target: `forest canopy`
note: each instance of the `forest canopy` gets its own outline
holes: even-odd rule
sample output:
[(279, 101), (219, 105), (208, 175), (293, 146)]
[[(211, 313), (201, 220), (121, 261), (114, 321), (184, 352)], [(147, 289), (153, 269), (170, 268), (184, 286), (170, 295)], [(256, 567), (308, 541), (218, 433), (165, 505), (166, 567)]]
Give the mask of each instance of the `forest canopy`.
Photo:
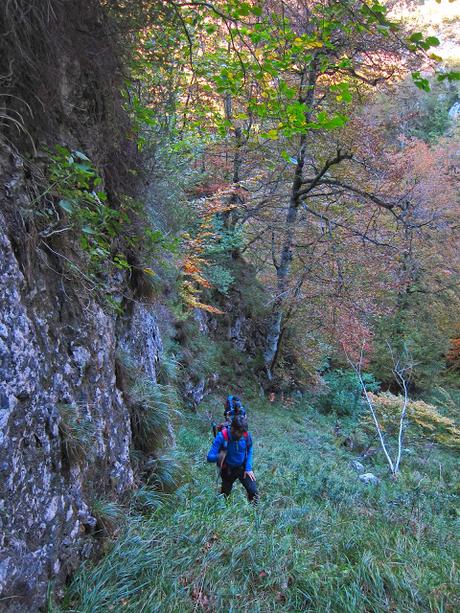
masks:
[[(448, 113), (458, 97), (458, 66), (452, 56), (445, 62), (439, 54), (439, 37), (419, 30), (385, 4), (339, 0), (303, 2), (183, 2), (111, 4), (110, 9), (126, 23), (127, 12), (133, 23), (131, 77), (126, 90), (126, 102), (139, 132), (138, 145), (143, 152), (156, 150), (188, 161), (191, 181), (189, 205), (203, 221), (191, 229), (190, 262), (185, 263), (186, 282), (183, 295), (190, 305), (213, 310), (209, 286), (226, 295), (237, 283), (230, 262), (241, 256), (254, 267), (265, 292), (263, 364), (268, 380), (277, 373), (305, 382), (325, 359), (343, 361), (347, 355), (357, 357), (363, 344), (380, 377), (386, 378), (389, 364), (382, 356), (386, 344), (411, 347), (420, 386), (446, 367), (450, 339), (454, 339), (458, 306), (458, 127)], [(205, 302), (198, 297), (204, 290)]]

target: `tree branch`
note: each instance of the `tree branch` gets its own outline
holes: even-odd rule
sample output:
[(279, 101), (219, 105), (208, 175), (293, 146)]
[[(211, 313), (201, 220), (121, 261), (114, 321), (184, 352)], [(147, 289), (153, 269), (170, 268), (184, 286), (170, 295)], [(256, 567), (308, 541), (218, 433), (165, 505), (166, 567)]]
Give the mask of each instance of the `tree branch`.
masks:
[(333, 158), (328, 160), (323, 167), (314, 178), (302, 180), (303, 185), (308, 185), (308, 187), (303, 189), (298, 192), (297, 196), (300, 197), (304, 196), (314, 189), (319, 183), (320, 185), (321, 180), (330, 168), (334, 165), (338, 164), (342, 161), (346, 159), (350, 160), (353, 158), (353, 154), (349, 152), (343, 152), (338, 147), (336, 156)]
[(388, 452), (383, 436), (383, 435), (374, 407), (367, 391), (367, 389), (362, 377), (362, 366), (364, 351), (364, 342), (360, 354), (360, 359), (358, 365), (353, 362), (345, 352), (347, 360), (357, 375), (371, 413), (377, 432), (380, 442), (381, 447), (384, 453), (390, 468), (392, 474), (395, 474), (395, 467)]
[[(379, 206), (386, 209), (390, 211), (397, 217), (393, 210), (397, 205), (391, 202), (386, 202), (376, 195), (354, 187), (348, 184), (342, 182), (335, 179), (321, 179), (315, 184), (320, 185), (329, 185), (333, 186), (340, 187), (345, 190), (350, 192), (361, 196), (373, 202)], [(303, 196), (305, 194), (310, 190), (302, 190), (299, 194), (299, 196)]]

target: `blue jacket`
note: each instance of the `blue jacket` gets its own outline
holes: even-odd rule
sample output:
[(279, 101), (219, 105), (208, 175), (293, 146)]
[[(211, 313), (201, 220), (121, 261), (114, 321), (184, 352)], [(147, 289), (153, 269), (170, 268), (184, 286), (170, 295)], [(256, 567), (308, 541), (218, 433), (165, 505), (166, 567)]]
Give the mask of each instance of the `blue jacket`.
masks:
[[(229, 429), (229, 437), (228, 444), (225, 440), (223, 435), (220, 431), (214, 440), (207, 457), (207, 462), (217, 462), (219, 452), (223, 449), (227, 449), (227, 453), (225, 461), (230, 467), (237, 467), (242, 466), (245, 462), (244, 471), (252, 471), (253, 447), (251, 435), (249, 433), (247, 438), (243, 437), (237, 441), (232, 439), (231, 434)], [(247, 449), (247, 458), (246, 455), (246, 447)]]

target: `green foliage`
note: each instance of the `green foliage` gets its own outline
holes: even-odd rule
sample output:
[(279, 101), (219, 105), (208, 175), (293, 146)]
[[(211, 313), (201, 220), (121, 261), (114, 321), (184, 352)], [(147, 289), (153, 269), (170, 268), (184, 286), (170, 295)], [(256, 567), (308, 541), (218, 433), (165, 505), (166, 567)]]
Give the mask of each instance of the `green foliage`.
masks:
[[(224, 611), (230, 607), (262, 613), (299, 611), (341, 613), (361, 613), (393, 609), (401, 612), (456, 611), (458, 602), (458, 581), (452, 570), (459, 562), (459, 550), (455, 539), (457, 470), (455, 456), (435, 449), (427, 452), (422, 446), (407, 458), (406, 472), (396, 482), (385, 477), (386, 469), (378, 455), (372, 461), (372, 471), (383, 478), (378, 487), (363, 486), (349, 466), (350, 455), (332, 434), (334, 420), (302, 407), (259, 404), (250, 416), (255, 445), (255, 470), (262, 496), (257, 510), (249, 506), (238, 483), (227, 503), (216, 492), (214, 466), (203, 465), (210, 442), (205, 415), (189, 418), (178, 433), (178, 447), (186, 451), (192, 476), (174, 493), (155, 500), (148, 518), (132, 517), (123, 535), (99, 564), (86, 563), (77, 573), (65, 597), (63, 610), (96, 613), (122, 608), (129, 613), (141, 611), (186, 612), (199, 610)], [(425, 461), (428, 452), (433, 461)]]
[[(406, 442), (415, 438), (424, 437), (447, 447), (460, 451), (460, 430), (456, 425), (454, 420), (441, 414), (436, 406), (427, 403), (421, 400), (409, 400), (407, 407), (407, 420), (410, 424), (406, 427), (404, 437)], [(396, 438), (398, 434), (400, 418), (404, 400), (403, 396), (396, 396), (387, 392), (379, 395), (369, 394), (378, 417), (379, 423), (387, 437)], [(368, 412), (362, 417), (362, 422), (367, 431), (375, 432), (375, 425)]]
[(85, 407), (62, 403), (56, 406), (60, 415), (59, 428), (63, 450), (70, 463), (82, 463), (91, 458), (96, 440), (96, 430), (95, 425), (90, 415), (85, 412)]
[(127, 519), (126, 510), (119, 504), (113, 501), (97, 499), (91, 503), (91, 511), (97, 521), (97, 529), (102, 531), (106, 535), (113, 535), (116, 531), (118, 529), (125, 524)]
[(420, 71), (414, 71), (416, 72), (412, 72), (412, 76), (414, 84), (420, 89), (423, 91), (429, 92), (431, 88), (430, 83), (428, 79), (424, 77), (422, 77)]
[(449, 71), (449, 72), (441, 74), (438, 75), (438, 80), (441, 81), (447, 80), (450, 82), (460, 81), (460, 72), (458, 71)]
[(370, 367), (378, 379), (390, 385), (394, 382), (393, 369), (393, 363), (388, 351), (388, 342), (393, 347), (395, 352), (401, 354), (406, 350), (410, 353), (414, 365), (411, 374), (411, 383), (415, 385), (419, 391), (430, 389), (439, 378), (445, 366), (445, 354), (448, 348), (448, 332), (437, 318), (442, 312), (440, 307), (433, 311), (433, 305), (428, 305), (425, 301), (419, 302), (415, 300), (392, 316), (380, 319), (375, 325), (374, 352)]
[(235, 281), (235, 277), (232, 273), (232, 255), (237, 252), (243, 245), (243, 226), (226, 226), (221, 215), (215, 215), (212, 220), (211, 226), (212, 230), (212, 238), (206, 242), (203, 257), (205, 261), (204, 276), (209, 282), (214, 289), (224, 295), (228, 295), (230, 289), (233, 285)]
[(456, 91), (445, 92), (434, 84), (429, 94), (419, 94), (419, 102), (420, 112), (413, 122), (413, 127), (410, 131), (410, 134), (427, 142), (434, 142), (440, 137), (447, 133), (452, 124), (448, 114), (451, 106), (456, 100)]
[(131, 501), (132, 511), (133, 514), (149, 514), (155, 511), (165, 504), (168, 498), (168, 494), (162, 491), (146, 486), (142, 486), (135, 490), (133, 493)]
[(122, 208), (116, 210), (107, 204), (107, 196), (102, 187), (102, 180), (89, 159), (85, 154), (79, 151), (70, 151), (58, 144), (49, 156), (48, 177), (50, 184), (49, 191), (58, 198), (58, 205), (73, 229), (78, 233), (81, 248), (89, 255), (92, 264), (98, 265), (108, 260), (117, 268), (123, 270), (130, 269), (125, 255), (121, 252), (112, 253), (112, 241), (120, 235), (123, 227), (129, 220), (127, 211)]
[(427, 396), (423, 398), (426, 402), (436, 405), (444, 415), (457, 419), (460, 415), (460, 385), (454, 388), (434, 387)]
[(35, 213), (47, 223), (47, 228), (41, 232), (45, 239), (58, 234), (62, 237), (71, 230), (77, 236), (82, 253), (87, 256), (86, 261), (73, 260), (66, 255), (62, 257), (63, 264), (78, 276), (91, 283), (91, 289), (101, 290), (108, 305), (119, 314), (121, 305), (112, 297), (108, 296), (104, 286), (108, 272), (120, 271), (141, 273), (154, 279), (155, 274), (146, 263), (177, 251), (178, 239), (160, 230), (143, 203), (127, 195), (118, 194), (115, 204), (111, 203), (102, 187), (102, 180), (93, 164), (85, 154), (79, 151), (70, 151), (59, 144), (49, 156), (47, 171), (48, 186), (39, 198), (42, 202)]
[(223, 360), (223, 355), (222, 348), (218, 342), (204, 335), (199, 333), (196, 337), (190, 338), (184, 351), (182, 359), (188, 373), (198, 380), (204, 376), (208, 376), (220, 371), (220, 366)]
[[(362, 405), (362, 388), (357, 375), (353, 370), (343, 370), (339, 369), (327, 372), (323, 378), (327, 389), (318, 395), (316, 402), (317, 406), (322, 412), (327, 413), (333, 412), (338, 416), (348, 416), (356, 414)], [(363, 373), (363, 380), (368, 390), (376, 392), (380, 389), (380, 385), (375, 379), (372, 373)]]
[(165, 385), (172, 385), (176, 384), (180, 373), (181, 367), (179, 360), (175, 352), (164, 350), (161, 356), (157, 376), (159, 383)]
[(419, 32), (415, 32), (409, 36), (409, 40), (413, 45), (414, 50), (418, 48), (422, 49), (426, 51), (431, 47), (440, 45), (440, 42), (438, 38), (434, 36), (429, 36), (425, 38), (423, 34)]
[(236, 226), (226, 227), (220, 216), (217, 215), (213, 217), (212, 226), (213, 232), (215, 236), (213, 241), (206, 245), (205, 252), (206, 256), (229, 256), (232, 252), (241, 248), (243, 244), (243, 226)]
[(214, 289), (225, 295), (228, 295), (229, 289), (234, 284), (235, 279), (229, 270), (226, 268), (217, 264), (206, 266), (204, 273), (205, 277), (211, 284)]
[(145, 463), (144, 470), (146, 474), (146, 481), (147, 485), (163, 492), (171, 492), (175, 490), (186, 475), (185, 464), (184, 459), (177, 453), (170, 453), (151, 458)]

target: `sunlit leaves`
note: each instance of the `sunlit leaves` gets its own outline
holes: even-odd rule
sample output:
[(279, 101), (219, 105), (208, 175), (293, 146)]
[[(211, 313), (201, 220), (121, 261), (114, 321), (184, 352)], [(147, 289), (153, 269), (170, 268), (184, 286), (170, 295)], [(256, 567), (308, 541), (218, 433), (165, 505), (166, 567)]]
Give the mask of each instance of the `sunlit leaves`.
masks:
[(438, 80), (441, 81), (448, 80), (449, 82), (460, 81), (460, 72), (455, 71), (452, 71), (438, 75)]
[(429, 36), (426, 38), (424, 38), (423, 34), (419, 32), (415, 32), (409, 37), (409, 41), (415, 45), (415, 46), (424, 50), (428, 50), (431, 47), (440, 45), (440, 42), (438, 38), (434, 36)]
[(263, 138), (271, 140), (278, 140), (279, 136), (279, 133), (277, 129), (271, 129), (261, 134), (261, 138)]
[(352, 95), (350, 91), (350, 87), (349, 83), (345, 82), (340, 82), (342, 83), (335, 84), (331, 86), (331, 92), (336, 93), (336, 100), (339, 102), (351, 103), (352, 99)]
[(428, 79), (422, 76), (421, 75), (420, 71), (414, 71), (416, 72), (412, 72), (412, 76), (414, 84), (420, 89), (424, 91), (429, 92), (431, 88)]

